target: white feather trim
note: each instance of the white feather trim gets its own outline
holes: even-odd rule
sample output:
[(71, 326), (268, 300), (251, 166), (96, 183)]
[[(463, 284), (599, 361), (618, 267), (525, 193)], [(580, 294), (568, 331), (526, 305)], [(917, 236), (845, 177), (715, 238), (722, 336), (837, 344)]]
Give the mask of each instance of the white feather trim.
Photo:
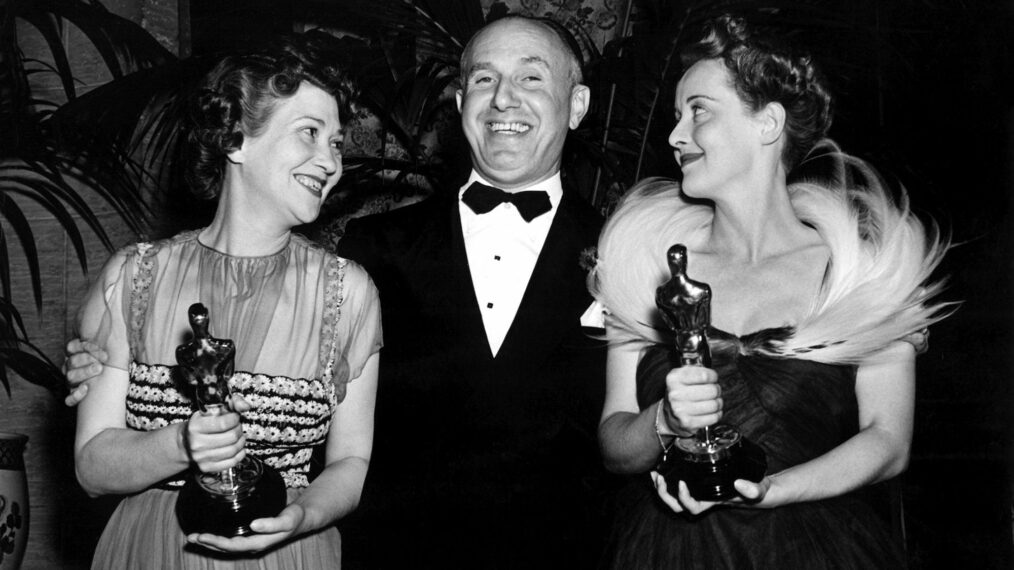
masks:
[(597, 264), (588, 277), (589, 289), (594, 297), (608, 309), (607, 322), (614, 330), (613, 341), (660, 343), (666, 341), (667, 335), (660, 321), (654, 301), (655, 288), (670, 278), (664, 254), (672, 244), (682, 243), (692, 250), (706, 238), (712, 219), (711, 207), (691, 205), (685, 202), (676, 183), (668, 179), (655, 178), (644, 180), (631, 189), (606, 223), (599, 240)]
[[(816, 228), (832, 252), (830, 270), (816, 300), (788, 338), (755, 349), (764, 354), (830, 363), (859, 363), (895, 341), (913, 335), (949, 315), (953, 305), (935, 300), (943, 282), (928, 283), (947, 247), (934, 228), (928, 236), (922, 224), (909, 210), (907, 198), (903, 192), (898, 203), (892, 201), (878, 175), (862, 161), (839, 152), (830, 142), (831, 151), (821, 157), (835, 160), (836, 167), (829, 181), (794, 183), (789, 188), (790, 198), (798, 218)], [(699, 248), (708, 235), (713, 218), (713, 207), (687, 203), (675, 181), (652, 178), (634, 186), (607, 222), (599, 241), (598, 263), (589, 276), (589, 290), (608, 310), (607, 322), (612, 326), (612, 342), (671, 343), (658, 317), (654, 302), (655, 288), (669, 279), (665, 253), (672, 244), (683, 243), (691, 250)]]

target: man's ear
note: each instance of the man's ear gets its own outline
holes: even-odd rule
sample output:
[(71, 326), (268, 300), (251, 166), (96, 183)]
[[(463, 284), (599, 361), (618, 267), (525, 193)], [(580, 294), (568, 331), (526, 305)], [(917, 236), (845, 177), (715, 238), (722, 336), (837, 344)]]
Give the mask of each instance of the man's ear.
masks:
[(761, 139), (763, 144), (772, 144), (780, 139), (785, 127), (786, 112), (783, 106), (777, 102), (770, 102), (762, 108), (758, 114), (760, 121), (760, 129)]
[(569, 126), (570, 129), (576, 129), (587, 112), (590, 104), (590, 89), (586, 86), (582, 84), (577, 84), (572, 88), (570, 109)]
[(460, 114), (462, 109), (463, 93), (461, 89), (455, 91), (455, 96), (457, 108)]

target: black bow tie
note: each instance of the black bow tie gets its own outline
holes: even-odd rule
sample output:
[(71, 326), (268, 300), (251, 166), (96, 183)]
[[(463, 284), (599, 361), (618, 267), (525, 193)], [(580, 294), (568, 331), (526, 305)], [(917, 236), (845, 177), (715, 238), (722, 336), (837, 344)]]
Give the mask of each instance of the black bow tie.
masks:
[(477, 214), (484, 214), (490, 211), (500, 204), (506, 202), (513, 204), (525, 221), (529, 222), (535, 218), (551, 210), (552, 206), (547, 193), (543, 191), (529, 191), (510, 193), (487, 185), (480, 182), (473, 182), (462, 196), (462, 201)]

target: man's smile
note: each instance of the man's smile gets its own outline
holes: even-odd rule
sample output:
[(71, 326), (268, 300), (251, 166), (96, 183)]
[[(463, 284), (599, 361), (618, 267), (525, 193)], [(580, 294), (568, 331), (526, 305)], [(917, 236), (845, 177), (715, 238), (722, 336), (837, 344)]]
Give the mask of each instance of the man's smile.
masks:
[(510, 122), (492, 121), (487, 123), (487, 128), (496, 134), (513, 135), (523, 134), (531, 129), (531, 125), (521, 122)]

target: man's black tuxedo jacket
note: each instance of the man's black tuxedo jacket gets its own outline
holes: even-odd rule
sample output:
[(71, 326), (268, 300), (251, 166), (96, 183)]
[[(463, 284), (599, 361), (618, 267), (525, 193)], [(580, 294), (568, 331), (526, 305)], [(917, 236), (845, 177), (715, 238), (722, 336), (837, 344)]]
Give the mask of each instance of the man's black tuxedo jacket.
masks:
[(604, 345), (584, 334), (578, 319), (590, 302), (580, 261), (581, 251), (596, 244), (602, 218), (579, 197), (564, 194), (517, 314), (496, 358), (491, 354), (473, 288), (464, 246), (456, 196), (431, 198), (419, 204), (350, 222), (337, 253), (362, 264), (375, 280), (381, 295), (385, 345), (382, 351), (373, 456), (360, 508), (343, 529), (346, 567), (542, 567), (589, 567), (600, 550), (606, 480), (596, 444), (596, 428), (604, 394)]

